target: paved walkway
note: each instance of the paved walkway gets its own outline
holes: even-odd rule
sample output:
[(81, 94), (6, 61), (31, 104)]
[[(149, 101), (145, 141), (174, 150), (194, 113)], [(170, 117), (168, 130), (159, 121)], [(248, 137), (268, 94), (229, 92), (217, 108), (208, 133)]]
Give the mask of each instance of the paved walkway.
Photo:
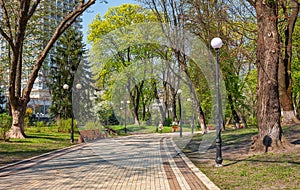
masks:
[(62, 150), (29, 160), (18, 164), (0, 168), (0, 190), (25, 189), (56, 189), (60, 190), (67, 189), (84, 189), (131, 190), (154, 190), (193, 189), (197, 190), (206, 189), (219, 189), (192, 164), (180, 151), (174, 143), (171, 136), (162, 134), (149, 134), (145, 135), (136, 135), (124, 137), (104, 139), (93, 143), (88, 143), (68, 149)]

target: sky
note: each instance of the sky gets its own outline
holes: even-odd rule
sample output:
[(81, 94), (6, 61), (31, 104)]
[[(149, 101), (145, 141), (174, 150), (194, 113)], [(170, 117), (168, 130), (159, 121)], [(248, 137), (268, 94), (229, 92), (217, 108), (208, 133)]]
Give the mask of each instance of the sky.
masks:
[(107, 4), (103, 3), (100, 3), (99, 0), (97, 0), (95, 4), (90, 7), (89, 8), (84, 14), (83, 12), (83, 31), (84, 39), (85, 43), (86, 41), (88, 26), (93, 20), (97, 14), (103, 15), (107, 12), (108, 8), (116, 6), (121, 6), (119, 5), (129, 3), (136, 4), (138, 3), (133, 0), (107, 0), (108, 3)]

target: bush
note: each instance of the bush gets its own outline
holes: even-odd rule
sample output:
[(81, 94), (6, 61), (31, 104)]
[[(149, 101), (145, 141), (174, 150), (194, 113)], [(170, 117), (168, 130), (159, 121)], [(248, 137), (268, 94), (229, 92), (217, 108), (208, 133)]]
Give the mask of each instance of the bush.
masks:
[(90, 121), (88, 122), (87, 122), (83, 128), (84, 130), (95, 129), (102, 129), (102, 127), (98, 122), (94, 122)]
[(172, 122), (172, 119), (170, 118), (166, 118), (163, 124), (163, 126), (171, 126)]
[(36, 123), (37, 131), (37, 132), (41, 132), (41, 128), (45, 126), (43, 121), (40, 121)]
[(30, 122), (29, 117), (25, 116), (24, 121), (24, 127), (26, 130), (29, 126)]
[(29, 127), (31, 123), (30, 120), (30, 119), (32, 116), (33, 112), (32, 108), (27, 108), (26, 111), (24, 121), (24, 125), (25, 129)]
[(12, 117), (7, 115), (8, 114), (0, 114), (0, 139), (7, 140), (6, 137), (6, 132), (8, 132), (12, 124)]
[(71, 129), (71, 127), (72, 119), (70, 118), (68, 119), (63, 119), (57, 120), (58, 130), (58, 132), (66, 133), (70, 133)]

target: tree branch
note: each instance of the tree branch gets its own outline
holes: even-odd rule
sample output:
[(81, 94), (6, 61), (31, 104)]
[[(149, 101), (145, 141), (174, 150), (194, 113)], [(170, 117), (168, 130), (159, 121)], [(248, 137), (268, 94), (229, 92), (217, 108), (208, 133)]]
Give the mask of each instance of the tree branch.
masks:
[(21, 86), (22, 74), (22, 66), (23, 48), (26, 30), (27, 25), (28, 21), (28, 13), (30, 6), (30, 0), (24, 0), (18, 2), (20, 7), (19, 6), (18, 14), (16, 34), (15, 41), (15, 49), (14, 56), (15, 58), (13, 63), (12, 64), (12, 69), (10, 70), (14, 71), (10, 77), (10, 82), (13, 88), (11, 89), (10, 94), (12, 94), (16, 97), (20, 97), (21, 96), (21, 92), (22, 84)]
[(38, 5), (39, 5), (39, 4), (41, 0), (36, 0), (36, 2), (34, 2), (34, 3), (29, 11), (27, 18), (28, 21), (32, 16), (36, 10)]
[(0, 26), (0, 33), (7, 41), (12, 48), (13, 50), (14, 48), (14, 46), (12, 38), (12, 32), (9, 18), (8, 13), (6, 7), (5, 1), (4, 0), (0, 0), (0, 5), (2, 10), (3, 20), (5, 21), (5, 25), (8, 31), (8, 35)]
[(81, 1), (79, 5), (62, 20), (47, 44), (44, 49), (38, 56), (32, 72), (27, 83), (26, 87), (23, 92), (23, 96), (28, 97), (29, 97), (32, 88), (35, 80), (42, 65), (42, 64), (51, 48), (52, 48), (54, 44), (64, 31), (68, 28), (75, 22), (76, 18), (82, 14), (85, 10), (95, 3), (96, 0), (89, 0), (88, 2), (84, 3), (84, 1)]
[(257, 0), (247, 0), (250, 4), (251, 5), (254, 7), (255, 7), (256, 1)]

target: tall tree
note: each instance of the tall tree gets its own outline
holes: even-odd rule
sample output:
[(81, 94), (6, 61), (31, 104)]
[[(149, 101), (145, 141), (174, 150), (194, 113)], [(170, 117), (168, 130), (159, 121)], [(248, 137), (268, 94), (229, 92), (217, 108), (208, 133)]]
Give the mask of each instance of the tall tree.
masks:
[(256, 10), (257, 23), (258, 27), (257, 48), (257, 66), (258, 70), (257, 107), (258, 135), (253, 138), (253, 144), (251, 148), (252, 152), (264, 152), (281, 150), (289, 147), (291, 145), (284, 138), (280, 120), (280, 107), (278, 87), (278, 66), (281, 53), (278, 28), (278, 2), (273, 0), (269, 1), (261, 0), (247, 0)]
[(30, 93), (33, 87), (34, 81), (38, 77), (38, 73), (48, 53), (61, 34), (75, 22), (76, 18), (82, 14), (87, 8), (94, 4), (96, 0), (90, 0), (86, 1), (82, 0), (78, 2), (70, 12), (65, 14), (65, 15), (61, 21), (57, 26), (54, 32), (50, 38), (45, 44), (43, 50), (37, 53), (37, 56), (30, 75), (29, 76), (26, 86), (22, 89), (21, 81), (22, 77), (22, 69), (24, 68), (23, 61), (24, 45), (25, 37), (28, 32), (29, 23), (35, 14), (36, 10), (41, 5), (41, 0), (16, 0), (16, 5), (11, 10), (11, 2), (7, 2), (6, 0), (0, 0), (1, 12), (0, 10), (2, 21), (0, 28), (0, 33), (7, 42), (11, 51), (10, 69), (9, 76), (9, 82), (8, 86), (9, 90), (9, 96), (13, 119), (12, 126), (7, 135), (11, 138), (25, 138), (24, 127), (24, 118), (27, 104), (30, 100)]
[[(181, 41), (184, 36), (184, 32), (187, 28), (186, 17), (185, 12), (187, 7), (185, 6), (188, 5), (181, 0), (172, 0), (168, 1), (160, 0), (139, 0), (151, 9), (155, 13), (161, 23), (169, 23), (167, 24), (176, 30), (176, 38), (173, 39), (171, 38), (167, 28), (166, 30), (162, 24), (162, 30), (165, 31), (165, 37), (170, 39), (171, 43), (176, 45), (176, 46), (180, 47), (180, 50), (172, 48), (173, 55), (176, 59), (176, 62), (179, 66), (182, 72), (183, 71), (187, 78), (191, 78), (189, 71), (188, 58), (184, 53), (185, 45)], [(199, 100), (195, 92), (194, 87), (194, 83), (193, 85), (189, 79), (187, 85), (189, 86), (191, 95), (193, 100), (195, 109), (197, 113), (198, 119), (201, 126), (202, 132), (203, 134), (207, 133), (207, 129), (205, 116)], [(175, 97), (173, 99), (173, 107), (176, 107)], [(177, 95), (176, 94), (173, 88), (173, 96)]]
[(72, 27), (67, 30), (58, 40), (56, 45), (54, 59), (53, 57), (52, 63), (54, 67), (51, 70), (49, 78), (52, 79), (48, 85), (49, 89), (51, 90), (52, 104), (50, 108), (51, 114), (57, 118), (71, 118), (72, 106), (71, 107), (72, 102), (70, 102), (71, 98), (71, 93), (70, 88), (66, 94), (66, 89), (63, 89), (63, 85), (66, 84), (71, 88), (73, 85), (74, 75), (80, 63), (83, 59), (84, 51), (85, 53), (84, 46), (82, 39), (83, 37), (81, 32)]
[(229, 121), (233, 120), (237, 127), (240, 121), (246, 126), (243, 110), (247, 107), (247, 103), (244, 98), (245, 94), (244, 85), (244, 78), (251, 69), (248, 65), (253, 64), (255, 60), (252, 58), (255, 52), (255, 49), (253, 37), (256, 31), (255, 18), (253, 15), (254, 9), (250, 7), (247, 2), (235, 0), (223, 1), (215, 1), (211, 0), (207, 1), (195, 0), (187, 1), (188, 7), (185, 12), (187, 29), (195, 34), (206, 44), (207, 48), (210, 48), (210, 42), (212, 38), (218, 36), (223, 40), (224, 44), (221, 51), (220, 58), (220, 64), (226, 87), (227, 97), (227, 103), (225, 115), (229, 117)]
[[(97, 49), (96, 51), (103, 51), (104, 45), (97, 43), (101, 40), (107, 40), (106, 45), (111, 43), (112, 47), (104, 51), (114, 51), (117, 47), (117, 42), (114, 38), (110, 39), (103, 39), (105, 35), (118, 29), (131, 25), (155, 20), (155, 16), (151, 12), (146, 10), (139, 5), (127, 4), (123, 4), (123, 5), (109, 9), (106, 14), (102, 18), (98, 14), (90, 26), (88, 40), (93, 43), (93, 47)], [(119, 52), (117, 52), (110, 61), (103, 64), (104, 67), (101, 67), (99, 71), (95, 71), (95, 73), (98, 73), (99, 80), (98, 84), (102, 84), (97, 86), (98, 88), (103, 89), (101, 86), (107, 81), (106, 85), (113, 83), (111, 79), (108, 83), (108, 81), (111, 77), (111, 73), (116, 72), (122, 72), (133, 63), (135, 59), (139, 59), (141, 55), (138, 55), (146, 45), (131, 45), (121, 50), (115, 50)], [(125, 84), (126, 93), (129, 94), (130, 103), (135, 122), (135, 124), (139, 124), (139, 109), (141, 98), (141, 92), (144, 86), (144, 80), (137, 83), (133, 80), (132, 81), (129, 75), (127, 84)], [(130, 44), (130, 40), (137, 38), (137, 36), (131, 36), (126, 33), (126, 29), (121, 29), (120, 32), (124, 35), (124, 39), (128, 40), (129, 44)]]
[[(293, 58), (291, 71), (293, 75), (292, 74), (293, 84), (293, 101), (295, 106), (296, 114), (297, 112), (297, 117), (300, 118), (300, 53), (298, 50), (298, 48), (293, 48)], [(300, 20), (297, 20), (295, 30), (293, 37), (293, 43), (294, 47), (300, 47)]]
[(291, 124), (300, 123), (300, 120), (296, 117), (293, 102), (292, 94), (293, 90), (292, 73), (291, 71), (293, 46), (293, 33), (295, 28), (295, 24), (297, 20), (299, 12), (299, 4), (298, 0), (294, 0), (284, 1), (280, 0), (282, 1), (278, 1), (278, 5), (281, 10), (279, 30), (282, 37), (280, 38), (282, 42), (282, 56), (279, 63), (279, 73), (278, 71), (279, 89), (280, 101), (282, 112), (282, 124)]

